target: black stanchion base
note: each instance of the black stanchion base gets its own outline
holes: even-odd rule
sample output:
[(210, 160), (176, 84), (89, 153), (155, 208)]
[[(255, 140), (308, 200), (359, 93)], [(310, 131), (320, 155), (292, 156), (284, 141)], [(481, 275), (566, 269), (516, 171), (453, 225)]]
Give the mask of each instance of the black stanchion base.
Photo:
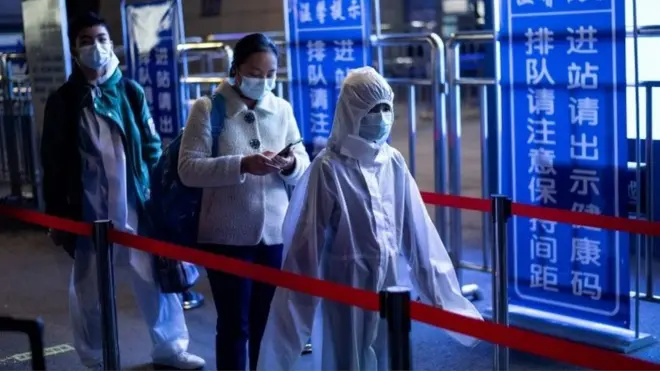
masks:
[(201, 307), (204, 303), (205, 298), (201, 293), (193, 291), (188, 291), (180, 295), (182, 304), (184, 310), (190, 310)]

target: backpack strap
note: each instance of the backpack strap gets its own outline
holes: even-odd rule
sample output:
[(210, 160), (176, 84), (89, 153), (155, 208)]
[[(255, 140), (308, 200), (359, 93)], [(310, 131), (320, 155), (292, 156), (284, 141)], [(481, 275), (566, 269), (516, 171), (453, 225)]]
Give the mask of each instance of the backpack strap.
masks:
[(139, 124), (140, 119), (142, 115), (142, 102), (138, 94), (138, 92), (134, 82), (130, 81), (127, 77), (122, 77), (122, 84), (134, 118), (138, 124), (138, 127), (141, 138), (147, 138), (148, 136), (145, 132), (145, 126)]
[(136, 89), (132, 83), (130, 82), (128, 78), (124, 77), (122, 79), (122, 83), (124, 87), (125, 92), (133, 113), (135, 117), (140, 117), (142, 112), (142, 108), (140, 100)]
[(222, 95), (218, 93), (211, 96), (212, 107), (211, 110), (210, 120), (212, 140), (212, 157), (217, 157), (219, 149), (218, 146), (218, 138), (224, 126), (225, 120), (225, 99)]

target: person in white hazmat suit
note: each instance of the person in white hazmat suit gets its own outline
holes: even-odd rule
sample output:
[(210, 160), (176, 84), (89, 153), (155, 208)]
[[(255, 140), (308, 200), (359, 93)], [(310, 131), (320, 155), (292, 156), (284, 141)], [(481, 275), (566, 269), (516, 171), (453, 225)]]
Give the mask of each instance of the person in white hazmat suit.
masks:
[[(44, 197), (47, 214), (87, 222), (109, 219), (118, 230), (136, 234), (146, 224), (140, 216), (148, 197), (149, 171), (161, 154), (161, 142), (150, 115), (142, 88), (135, 82), (122, 76), (106, 22), (94, 13), (79, 16), (69, 27), (70, 42), (76, 63), (68, 81), (49, 96), (45, 109), (41, 153), (41, 159), (44, 170)], [(127, 272), (133, 287), (136, 300), (146, 322), (153, 345), (152, 357), (155, 364), (171, 369), (200, 369), (206, 364), (203, 359), (187, 352), (189, 336), (180, 300), (176, 294), (163, 294), (154, 278), (152, 258), (148, 253), (120, 246), (115, 246), (115, 262), (129, 268)], [(89, 238), (77, 237), (51, 230), (51, 236), (56, 244), (64, 246), (74, 260), (69, 290), (70, 315), (73, 328), (74, 346), (83, 364), (91, 369), (103, 369), (102, 334), (94, 248)], [(122, 277), (121, 270), (115, 277)]]
[[(400, 153), (386, 143), (393, 124), (393, 91), (383, 77), (369, 66), (353, 70), (343, 82), (327, 147), (318, 155), (294, 190), (283, 228), (285, 249), (284, 270), (376, 292), (389, 286), (400, 284), (407, 278), (397, 276), (398, 259), (403, 255), (410, 268), (410, 280), (424, 302), (473, 318), (482, 319), (480, 313), (462, 294), (452, 263), (423, 203), (419, 190)], [(379, 314), (278, 287), (273, 300), (259, 356), (258, 370), (279, 371), (292, 370), (310, 333), (315, 346), (313, 370), (388, 370), (386, 321), (380, 319)], [(464, 345), (473, 345), (477, 340), (452, 333)]]

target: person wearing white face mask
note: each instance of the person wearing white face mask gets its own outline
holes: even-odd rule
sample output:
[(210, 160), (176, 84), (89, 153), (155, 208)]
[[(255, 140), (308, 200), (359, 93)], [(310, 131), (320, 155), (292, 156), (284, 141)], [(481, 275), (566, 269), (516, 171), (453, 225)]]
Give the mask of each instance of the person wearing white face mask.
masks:
[[(98, 220), (111, 220), (115, 229), (130, 233), (138, 233), (148, 222), (143, 213), (149, 194), (149, 173), (161, 154), (161, 142), (148, 109), (143, 89), (135, 82), (122, 76), (105, 21), (91, 12), (78, 18), (69, 27), (70, 44), (76, 64), (68, 81), (49, 96), (45, 109), (41, 150), (41, 159), (44, 174), (43, 185), (46, 213), (52, 215), (89, 223)], [(154, 278), (151, 256), (144, 252), (116, 245), (114, 259), (119, 268), (127, 268), (137, 303), (146, 322), (153, 345), (152, 357), (155, 364), (171, 369), (198, 369), (204, 366), (204, 360), (187, 352), (189, 336), (181, 304), (176, 294), (163, 294)], [(69, 303), (75, 348), (83, 364), (91, 369), (103, 369), (102, 334), (94, 249), (89, 238), (79, 238), (56, 231), (49, 232), (56, 245), (62, 245), (74, 260), (69, 289)]]
[[(397, 265), (402, 254), (410, 268), (410, 279), (423, 301), (466, 316), (481, 319), (479, 312), (462, 294), (451, 261), (439, 236), (428, 215), (415, 181), (408, 170), (403, 155), (386, 143), (393, 124), (393, 91), (383, 77), (370, 66), (352, 70), (343, 82), (327, 147), (314, 160), (294, 191), (283, 228), (285, 254), (283, 270), (375, 292), (405, 282), (404, 277), (398, 277)], [(388, 370), (386, 321), (380, 319), (378, 313), (314, 297), (278, 287), (271, 305), (271, 310), (262, 342), (257, 370), (292, 371), (305, 341), (311, 334), (315, 349), (312, 370)], [(475, 343), (473, 339), (452, 334), (467, 346)]]
[[(224, 110), (223, 125), (217, 137), (212, 136), (211, 110), (216, 101), (204, 96), (193, 103), (181, 140), (179, 153), (178, 174), (184, 186), (203, 188), (197, 239), (200, 248), (215, 253), (279, 269), (282, 258), (282, 226), (288, 203), (287, 186), (295, 185), (309, 165), (309, 158), (302, 145), (298, 143), (301, 136), (290, 104), (270, 92), (274, 88), (278, 63), (278, 53), (274, 44), (263, 34), (251, 34), (238, 41), (234, 49), (234, 57), (230, 73), (231, 81), (224, 81), (215, 92), (224, 98)], [(256, 366), (260, 343), (274, 290), (272, 286), (217, 271), (207, 270), (209, 280), (217, 312), (216, 335), (216, 370), (245, 370), (248, 365), (253, 370)], [(217, 157), (211, 154), (216, 143)]]

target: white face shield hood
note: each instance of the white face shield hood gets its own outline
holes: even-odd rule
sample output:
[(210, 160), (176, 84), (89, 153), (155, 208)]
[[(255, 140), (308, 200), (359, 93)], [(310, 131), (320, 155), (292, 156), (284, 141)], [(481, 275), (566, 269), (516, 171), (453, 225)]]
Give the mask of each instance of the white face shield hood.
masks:
[[(364, 151), (368, 146), (375, 154), (380, 146), (374, 143), (369, 144), (359, 138), (358, 133), (362, 120), (372, 108), (379, 104), (384, 103), (393, 108), (394, 94), (389, 84), (373, 67), (363, 67), (351, 71), (343, 83), (340, 93), (335, 112), (332, 130), (329, 140), (328, 147), (332, 150), (340, 153), (349, 154), (358, 151)], [(363, 147), (359, 149), (355, 147)]]

